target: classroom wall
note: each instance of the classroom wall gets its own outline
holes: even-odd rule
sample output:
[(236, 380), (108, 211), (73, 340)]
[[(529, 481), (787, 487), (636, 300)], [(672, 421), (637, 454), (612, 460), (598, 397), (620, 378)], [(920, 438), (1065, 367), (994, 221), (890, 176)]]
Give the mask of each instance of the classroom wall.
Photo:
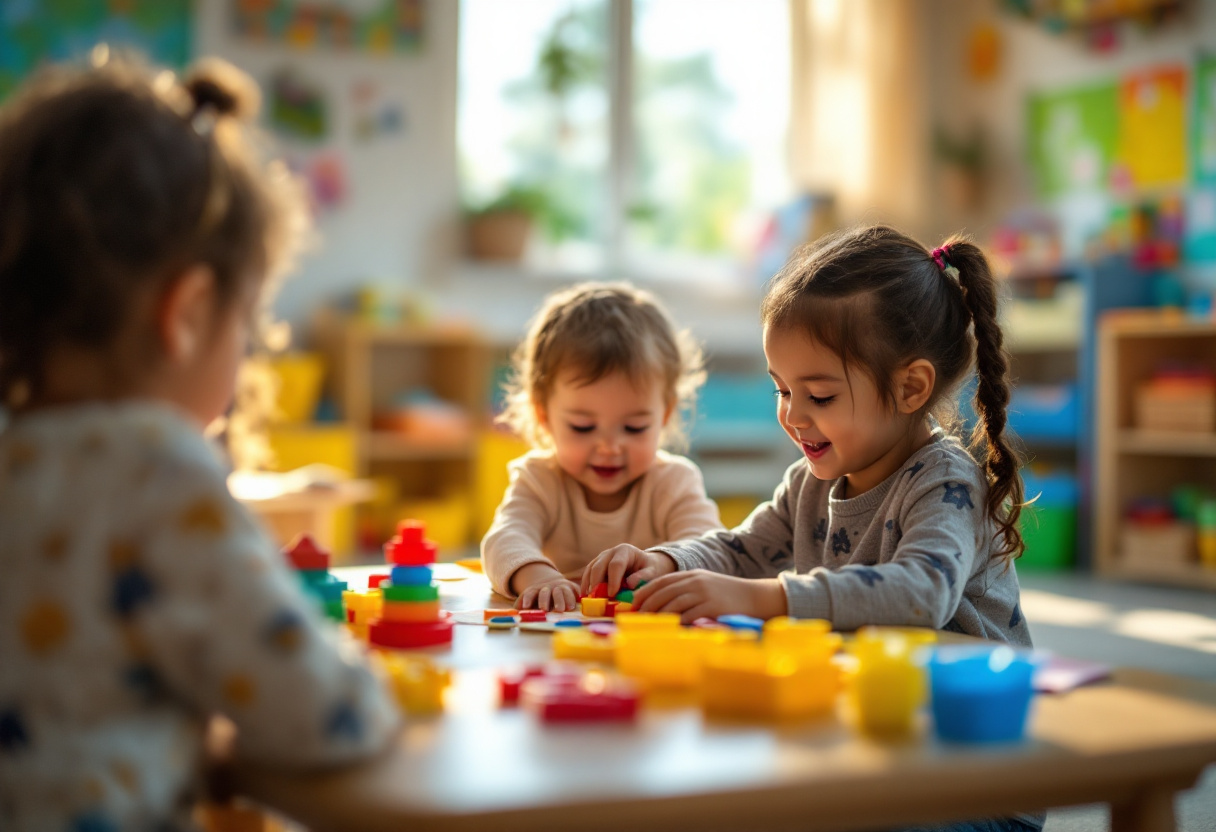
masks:
[[(981, 210), (963, 212), (944, 202), (933, 205), (941, 234), (964, 227), (982, 237), (1013, 208), (1033, 203), (1032, 182), (1025, 147), (1025, 98), (1031, 91), (1067, 88), (1156, 64), (1190, 61), (1197, 49), (1216, 47), (1216, 3), (1194, 2), (1187, 23), (1144, 32), (1132, 25), (1121, 28), (1119, 48), (1110, 53), (1092, 53), (1077, 37), (1053, 35), (1037, 24), (1027, 22), (1000, 10), (1000, 0), (929, 0), (934, 46), (931, 68), (931, 116), (934, 123), (959, 132), (978, 122), (985, 127), (991, 153), (989, 192)], [(1001, 68), (996, 79), (983, 83), (972, 82), (965, 71), (968, 38), (982, 21), (997, 22), (1001, 35)]]
[[(275, 310), (302, 335), (317, 307), (347, 297), (365, 282), (395, 288), (423, 285), (446, 273), (455, 257), (459, 204), (456, 163), (456, 108), (458, 3), (446, 0), (426, 4), (425, 42), (418, 53), (385, 57), (321, 51), (299, 52), (280, 46), (252, 44), (231, 35), (226, 16), (229, 4), (220, 0), (201, 0), (196, 5), (195, 54), (225, 57), (248, 71), (265, 87), (274, 73), (286, 66), (297, 66), (305, 79), (326, 89), (330, 105), (330, 132), (324, 146), (336, 150), (346, 163), (347, 195), (343, 205), (320, 213), (317, 226), (322, 247), (311, 253), (281, 291)], [(403, 106), (406, 126), (402, 134), (361, 142), (353, 136), (351, 86), (366, 79), (376, 82), (388, 98)], [(310, 145), (284, 141), (284, 147), (304, 156), (313, 151)]]

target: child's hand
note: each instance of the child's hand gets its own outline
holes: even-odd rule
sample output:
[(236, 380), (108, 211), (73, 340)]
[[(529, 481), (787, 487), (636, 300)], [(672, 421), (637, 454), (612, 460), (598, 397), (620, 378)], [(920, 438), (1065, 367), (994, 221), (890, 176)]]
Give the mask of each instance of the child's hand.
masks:
[(608, 596), (612, 597), (623, 587), (633, 588), (642, 580), (648, 581), (676, 570), (676, 565), (673, 559), (663, 553), (651, 553), (628, 544), (621, 544), (598, 555), (585, 568), (581, 583), (582, 595), (588, 595), (598, 583), (605, 582), (608, 586)]
[(557, 575), (527, 586), (519, 596), (514, 607), (518, 609), (527, 609), (533, 607), (542, 610), (552, 610), (556, 612), (572, 611), (578, 608), (579, 586), (563, 576)]
[(692, 570), (659, 577), (634, 593), (634, 610), (641, 612), (679, 612), (683, 623), (688, 624), (703, 616), (713, 618), (727, 614), (743, 614), (765, 619), (787, 614), (787, 602), (784, 589), (777, 579), (745, 579), (703, 570)]

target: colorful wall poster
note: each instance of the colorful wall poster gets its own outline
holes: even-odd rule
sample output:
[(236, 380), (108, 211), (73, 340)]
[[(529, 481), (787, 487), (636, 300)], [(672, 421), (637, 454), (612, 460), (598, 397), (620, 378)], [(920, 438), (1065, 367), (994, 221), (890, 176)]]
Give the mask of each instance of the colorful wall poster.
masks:
[(0, 98), (4, 97), (42, 63), (83, 59), (99, 43), (107, 43), (113, 48), (135, 50), (152, 62), (178, 68), (184, 66), (190, 58), (192, 18), (192, 0), (0, 0)]
[(1127, 74), (1119, 85), (1119, 146), (1116, 182), (1136, 189), (1181, 185), (1186, 178), (1186, 96), (1187, 72), (1184, 66), (1164, 66)]
[(261, 42), (280, 43), (302, 50), (324, 48), (384, 54), (416, 51), (422, 44), (425, 0), (229, 0), (232, 29), (243, 38)]
[(1216, 55), (1199, 55), (1194, 67), (1194, 104), (1191, 141), (1192, 157), (1192, 175), (1195, 182), (1202, 184), (1216, 184)]
[(1030, 95), (1027, 119), (1031, 163), (1039, 191), (1043, 196), (1052, 197), (1064, 194), (1102, 190), (1107, 186), (1118, 146), (1119, 126), (1118, 89), (1113, 82), (1098, 85)]

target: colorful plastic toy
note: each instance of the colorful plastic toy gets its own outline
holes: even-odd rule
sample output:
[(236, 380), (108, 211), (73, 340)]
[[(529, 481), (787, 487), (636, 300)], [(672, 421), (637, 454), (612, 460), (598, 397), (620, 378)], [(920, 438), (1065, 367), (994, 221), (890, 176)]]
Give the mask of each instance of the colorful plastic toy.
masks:
[(498, 685), (501, 705), (505, 707), (513, 706), (518, 703), (523, 682), (529, 679), (544, 676), (562, 676), (576, 678), (580, 675), (581, 671), (575, 666), (559, 663), (550, 663), (545, 665), (536, 664), (516, 667), (501, 671), (498, 675)]
[(368, 590), (378, 590), (382, 582), (391, 580), (391, 575), (387, 573), (377, 573), (368, 577)]
[(863, 628), (855, 637), (849, 649), (857, 663), (848, 681), (848, 698), (859, 728), (865, 734), (880, 738), (898, 738), (910, 734), (915, 726), (915, 716), (925, 701), (926, 685), (924, 666), (924, 646), (919, 636), (909, 637), (895, 629), (877, 628)]
[(543, 622), (547, 620), (547, 612), (542, 610), (522, 610), (519, 614), (521, 622)]
[(635, 613), (624, 616), (618, 615), (616, 621), (620, 632), (635, 632), (643, 630), (664, 629), (678, 629), (680, 625), (680, 615), (675, 613)]
[(517, 619), (512, 616), (496, 616), (488, 619), (487, 626), (491, 629), (513, 629), (517, 624)]
[(379, 590), (370, 590), (366, 592), (349, 591), (343, 592), (343, 600), (346, 611), (348, 627), (355, 636), (363, 641), (367, 640), (370, 621), (380, 617), (382, 605), (382, 597)]
[(771, 619), (763, 626), (762, 637), (766, 648), (772, 651), (781, 651), (794, 656), (802, 662), (817, 662), (828, 661), (840, 648), (842, 641), (841, 635), (832, 633), (830, 622), (817, 619), (795, 619), (783, 616)]
[(576, 619), (562, 619), (554, 622), (554, 627), (559, 628), (581, 628), (584, 624), (582, 622)]
[(375, 646), (399, 649), (409, 649), (451, 643), (453, 626), (450, 613), (441, 612), (438, 588), (430, 578), (426, 583), (419, 583), (417, 579), (431, 568), (437, 551), (435, 544), (425, 539), (423, 524), (408, 519), (400, 523), (396, 535), (384, 545), (385, 560), (394, 565), (388, 582), (381, 582), (379, 591), (382, 597), (380, 616), (368, 623), (368, 641)]
[(586, 597), (600, 599), (608, 599), (608, 586), (606, 582), (600, 582), (594, 586), (591, 593)]
[(517, 610), (504, 608), (502, 609), (485, 609), (483, 612), (483, 620), (488, 621), (493, 618), (504, 616), (513, 616), (518, 615)]
[(632, 604), (634, 598), (634, 594), (633, 590), (623, 589), (616, 594), (615, 599), (617, 601)]
[(701, 700), (707, 713), (724, 716), (770, 719), (790, 719), (824, 715), (832, 711), (839, 688), (839, 670), (830, 660), (831, 649), (791, 651), (769, 647), (762, 641), (734, 638), (707, 652), (702, 673)]
[(616, 658), (618, 669), (625, 675), (645, 681), (648, 685), (658, 688), (683, 688), (695, 686), (701, 681), (706, 654), (713, 647), (723, 644), (733, 637), (729, 630), (715, 631), (675, 627), (637, 630), (623, 629), (616, 635)]
[(430, 585), (433, 578), (433, 568), (429, 566), (393, 566), (389, 577), (393, 585), (400, 586)]
[(969, 743), (1011, 742), (1023, 739), (1028, 712), (1033, 696), (1033, 675), (1038, 662), (1032, 654), (1018, 652), (1007, 646), (993, 648), (956, 646), (936, 648), (929, 662), (934, 723), (938, 737), (946, 742)]
[(581, 611), (584, 616), (591, 617), (603, 617), (606, 611), (607, 599), (603, 597), (598, 597), (593, 595), (582, 598), (580, 602)]
[(343, 603), (343, 594), (348, 588), (348, 584), (335, 578), (328, 571), (330, 560), (329, 553), (321, 549), (309, 535), (303, 533), (290, 545), (282, 550), (284, 556), (297, 572), (306, 591), (319, 601), (325, 615), (337, 621), (347, 622), (347, 615)]
[(443, 698), (444, 692), (451, 684), (451, 674), (448, 669), (439, 666), (429, 658), (422, 656), (389, 655), (384, 660), (394, 694), (401, 707), (409, 713), (418, 714), (442, 711), (444, 706)]
[(425, 527), (420, 521), (408, 520), (399, 523), (396, 535), (387, 542), (384, 547), (387, 562), (399, 566), (427, 566), (436, 562), (437, 548), (435, 543), (425, 539)]
[(591, 672), (580, 677), (542, 676), (529, 679), (522, 684), (520, 694), (520, 705), (536, 714), (545, 723), (632, 721), (636, 718), (639, 700), (638, 689), (626, 680), (619, 679), (597, 672)]
[(594, 661), (612, 664), (616, 654), (615, 638), (611, 635), (605, 636), (594, 633), (587, 628), (570, 628), (557, 631), (553, 638), (554, 657), (560, 659)]
[(717, 617), (718, 622), (733, 629), (751, 630), (757, 632), (763, 631), (764, 625), (764, 620), (746, 615), (730, 614)]

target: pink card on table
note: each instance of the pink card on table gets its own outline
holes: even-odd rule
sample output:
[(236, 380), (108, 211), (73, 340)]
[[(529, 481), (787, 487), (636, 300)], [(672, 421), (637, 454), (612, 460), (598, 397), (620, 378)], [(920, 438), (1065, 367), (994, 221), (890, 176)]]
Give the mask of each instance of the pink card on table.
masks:
[(1062, 693), (1078, 687), (1108, 678), (1111, 672), (1111, 667), (1096, 662), (1056, 656), (1052, 656), (1035, 671), (1033, 684), (1036, 691), (1043, 693)]

